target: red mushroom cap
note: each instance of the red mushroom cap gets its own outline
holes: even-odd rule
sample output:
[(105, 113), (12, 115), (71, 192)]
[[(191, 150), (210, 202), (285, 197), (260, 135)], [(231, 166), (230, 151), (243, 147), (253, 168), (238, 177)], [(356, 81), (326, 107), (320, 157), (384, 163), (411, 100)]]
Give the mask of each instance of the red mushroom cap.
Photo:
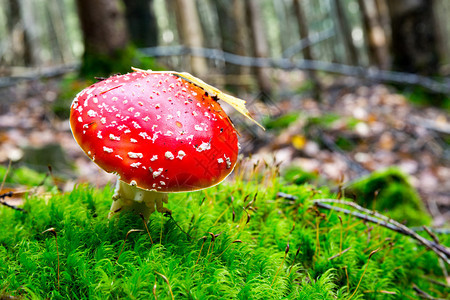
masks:
[(147, 72), (135, 72), (124, 75), (114, 76), (86, 88), (77, 95), (71, 106), (70, 124), (75, 139), (87, 155), (98, 165), (107, 172), (117, 173), (122, 181), (140, 188), (162, 192), (174, 192), (191, 191), (209, 187), (222, 181), (233, 169), (237, 159), (238, 149), (237, 133), (226, 114), (218, 103), (200, 87), (184, 79), (169, 73)]

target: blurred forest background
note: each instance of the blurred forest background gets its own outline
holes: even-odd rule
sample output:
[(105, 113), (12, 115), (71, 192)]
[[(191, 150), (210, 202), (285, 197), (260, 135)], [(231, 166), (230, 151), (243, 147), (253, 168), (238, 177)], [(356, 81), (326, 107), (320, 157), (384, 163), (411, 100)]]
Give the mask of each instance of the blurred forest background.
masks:
[(14, 168), (27, 167), (31, 176), (33, 170), (45, 173), (49, 164), (58, 178), (60, 189), (70, 189), (76, 179), (101, 185), (111, 178), (104, 175), (87, 159), (73, 140), (67, 120), (71, 101), (76, 93), (95, 81), (94, 76), (106, 76), (130, 71), (130, 66), (160, 70), (164, 69), (189, 72), (209, 83), (247, 100), (251, 112), (268, 129), (265, 133), (230, 112), (242, 136), (242, 151), (247, 156), (251, 154), (251, 164), (262, 162), (278, 164), (285, 179), (298, 185), (306, 182), (333, 187), (348, 186), (349, 193), (374, 197), (384, 183), (368, 191), (351, 184), (377, 172), (374, 179), (411, 185), (415, 188), (404, 192), (398, 188), (388, 192), (390, 204), (379, 209), (391, 209), (394, 202), (423, 200), (435, 226), (443, 226), (450, 218), (450, 121), (448, 112), (450, 107), (450, 2), (445, 0), (216, 0), (58, 0), (0, 0), (0, 163), (6, 167), (11, 161)]

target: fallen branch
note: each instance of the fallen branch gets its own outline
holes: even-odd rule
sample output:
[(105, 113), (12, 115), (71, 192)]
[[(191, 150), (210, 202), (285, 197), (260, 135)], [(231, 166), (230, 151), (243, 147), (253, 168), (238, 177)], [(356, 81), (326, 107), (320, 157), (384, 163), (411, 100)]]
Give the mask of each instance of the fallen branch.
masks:
[(11, 191), (9, 191), (9, 192), (1, 194), (0, 195), (0, 204), (1, 204), (12, 209), (23, 212), (27, 212), (25, 210), (21, 208), (8, 203), (3, 201), (4, 198), (8, 197), (12, 197), (16, 194)]
[[(419, 235), (411, 229), (400, 223), (375, 211), (367, 209), (353, 202), (333, 199), (318, 199), (313, 201), (314, 205), (320, 208), (341, 212), (384, 227), (391, 230), (410, 237), (416, 240), (423, 245), (437, 254), (442, 260), (448, 264), (450, 264), (450, 249), (435, 241), (429, 240)], [(278, 193), (278, 196), (291, 200), (296, 199), (296, 196), (282, 193)], [(348, 206), (357, 210), (355, 211), (344, 208), (331, 205), (326, 203), (333, 203)]]
[[(448, 264), (450, 264), (450, 249), (434, 241), (429, 240), (419, 235), (411, 229), (400, 223), (375, 211), (364, 208), (353, 202), (333, 199), (320, 199), (314, 200), (314, 204), (318, 207), (341, 212), (348, 214), (369, 222), (379, 225), (407, 236), (411, 237), (435, 253)], [(334, 203), (349, 206), (357, 210), (358, 211), (353, 211), (327, 204), (325, 203)]]
[(450, 93), (450, 84), (436, 80), (432, 78), (411, 73), (389, 71), (372, 68), (355, 66), (316, 60), (298, 60), (294, 61), (289, 58), (274, 58), (254, 57), (238, 55), (217, 49), (209, 48), (199, 48), (180, 46), (159, 46), (138, 49), (145, 55), (153, 57), (186, 56), (184, 55), (203, 57), (214, 60), (242, 66), (265, 68), (274, 68), (290, 70), (295, 69), (326, 72), (327, 73), (362, 78), (379, 82), (395, 83), (420, 86), (430, 91), (437, 93), (446, 94)]

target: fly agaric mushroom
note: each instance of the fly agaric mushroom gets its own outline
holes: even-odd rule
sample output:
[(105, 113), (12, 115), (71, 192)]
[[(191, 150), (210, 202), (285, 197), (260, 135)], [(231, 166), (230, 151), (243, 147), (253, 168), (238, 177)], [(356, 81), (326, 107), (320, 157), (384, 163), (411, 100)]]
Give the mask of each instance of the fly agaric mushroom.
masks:
[(253, 121), (246, 109), (244, 101), (225, 94), (188, 73), (142, 71), (134, 68), (134, 72), (124, 75), (117, 75), (96, 83), (80, 92), (71, 105), (70, 124), (75, 139), (90, 159), (107, 172), (117, 174), (119, 178), (117, 182), (110, 214), (122, 210), (133, 210), (144, 215), (145, 219), (156, 210), (163, 213), (169, 211), (162, 205), (168, 201), (168, 193), (200, 190), (218, 184), (231, 173), (236, 163), (238, 152), (238, 142), (237, 133), (229, 118), (217, 102), (221, 98)]

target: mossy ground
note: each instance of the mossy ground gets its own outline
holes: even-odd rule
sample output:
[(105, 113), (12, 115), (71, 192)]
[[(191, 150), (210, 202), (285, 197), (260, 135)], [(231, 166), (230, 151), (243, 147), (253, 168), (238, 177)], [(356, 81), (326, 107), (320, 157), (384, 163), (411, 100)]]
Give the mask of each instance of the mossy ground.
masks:
[[(450, 290), (445, 285), (443, 271), (435, 254), (418, 245), (411, 239), (396, 233), (332, 211), (318, 210), (312, 203), (313, 198), (334, 197), (326, 190), (307, 185), (288, 185), (273, 172), (267, 172), (244, 181), (237, 171), (234, 180), (203, 191), (171, 194), (168, 206), (173, 212), (173, 219), (156, 213), (151, 216), (148, 225), (153, 245), (140, 218), (131, 214), (107, 219), (113, 188), (98, 189), (85, 185), (79, 185), (70, 193), (60, 193), (54, 187), (48, 194), (27, 196), (23, 206), (27, 214), (0, 205), (0, 298), (8, 296), (38, 299), (44, 298), (67, 299), (95, 298), (100, 299), (170, 299), (172, 294), (179, 299), (416, 299), (418, 294), (413, 290), (414, 284), (434, 297), (448, 299)], [(54, 235), (44, 230), (54, 227), (57, 234), (60, 266), (60, 288), (57, 283), (57, 253)], [(297, 196), (296, 201), (277, 197), (279, 191)], [(145, 230), (129, 233), (123, 252), (119, 255), (126, 235), (132, 228)], [(448, 245), (450, 241), (447, 236), (440, 236), (441, 242)], [(375, 248), (379, 250), (369, 261), (369, 255)], [(349, 250), (336, 257), (344, 248)]]

